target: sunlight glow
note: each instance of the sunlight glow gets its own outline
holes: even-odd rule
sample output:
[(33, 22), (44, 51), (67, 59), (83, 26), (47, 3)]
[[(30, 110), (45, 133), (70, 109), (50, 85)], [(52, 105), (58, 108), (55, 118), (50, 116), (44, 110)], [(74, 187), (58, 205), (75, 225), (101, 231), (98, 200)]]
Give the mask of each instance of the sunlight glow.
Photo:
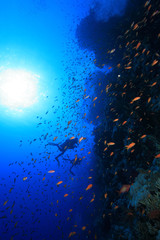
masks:
[(23, 109), (29, 107), (34, 104), (37, 100), (37, 78), (39, 78), (39, 76), (28, 72), (24, 70), (7, 69), (6, 71), (0, 72), (0, 104), (7, 107), (14, 109)]

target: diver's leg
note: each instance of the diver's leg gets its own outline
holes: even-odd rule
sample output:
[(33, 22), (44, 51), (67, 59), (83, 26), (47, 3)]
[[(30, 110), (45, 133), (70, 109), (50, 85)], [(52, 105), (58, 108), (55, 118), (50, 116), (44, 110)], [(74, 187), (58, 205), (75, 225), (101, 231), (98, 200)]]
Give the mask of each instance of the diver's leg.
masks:
[(63, 155), (65, 151), (61, 152), (57, 157), (54, 158), (57, 160), (59, 167), (60, 165), (60, 163), (58, 159), (61, 155)]
[(75, 175), (72, 171), (72, 169), (74, 165), (73, 164), (70, 168), (70, 172), (74, 177)]
[(48, 143), (47, 145), (57, 146), (60, 151), (62, 151), (61, 146), (60, 148), (59, 144), (53, 143)]

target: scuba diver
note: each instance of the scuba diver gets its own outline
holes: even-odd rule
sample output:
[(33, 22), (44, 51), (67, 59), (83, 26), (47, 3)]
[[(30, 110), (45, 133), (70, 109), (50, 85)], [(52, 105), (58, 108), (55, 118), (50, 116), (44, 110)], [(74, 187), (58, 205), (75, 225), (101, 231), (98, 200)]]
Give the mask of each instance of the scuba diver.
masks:
[(67, 149), (75, 149), (73, 148), (77, 147), (78, 143), (78, 138), (73, 138), (75, 139), (68, 139), (63, 143), (60, 145), (55, 143), (51, 143), (51, 142), (46, 145), (48, 145), (57, 146), (58, 148), (61, 152), (55, 159), (57, 160), (59, 166), (60, 164), (60, 163), (58, 159), (60, 156), (64, 154)]
[(77, 165), (80, 165), (82, 158), (77, 158), (77, 154), (75, 158), (76, 159), (69, 160), (71, 159), (64, 158), (62, 159), (70, 161), (71, 165), (72, 164), (69, 170), (72, 175), (74, 176), (76, 175), (72, 172), (72, 168)]

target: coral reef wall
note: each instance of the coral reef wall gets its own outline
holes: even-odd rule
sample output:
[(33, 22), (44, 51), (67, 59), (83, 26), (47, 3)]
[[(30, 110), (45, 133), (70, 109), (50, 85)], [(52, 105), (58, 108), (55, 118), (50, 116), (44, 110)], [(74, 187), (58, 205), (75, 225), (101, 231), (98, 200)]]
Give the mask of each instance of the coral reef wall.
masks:
[[(103, 206), (95, 223), (95, 229), (98, 239), (104, 240), (109, 239), (138, 239), (153, 240), (160, 239), (160, 161), (160, 130), (159, 126), (160, 120), (160, 78), (159, 74), (160, 58), (160, 28), (160, 4), (158, 0), (153, 1), (139, 1), (134, 5), (135, 1), (129, 1), (124, 16), (116, 16), (112, 17), (106, 22), (97, 22), (94, 11), (83, 21), (77, 30), (77, 37), (82, 48), (87, 48), (95, 52), (96, 58), (95, 64), (100, 68), (104, 64), (109, 64), (113, 70), (108, 76), (109, 84), (106, 84), (106, 96), (105, 117), (101, 124), (94, 129), (97, 172), (97, 183), (101, 189)], [(101, 41), (101, 34), (106, 32), (106, 41)], [(83, 43), (81, 39), (85, 35), (87, 40)], [(89, 29), (92, 21), (92, 28), (87, 31), (86, 23)], [(99, 42), (95, 37), (99, 38)]]

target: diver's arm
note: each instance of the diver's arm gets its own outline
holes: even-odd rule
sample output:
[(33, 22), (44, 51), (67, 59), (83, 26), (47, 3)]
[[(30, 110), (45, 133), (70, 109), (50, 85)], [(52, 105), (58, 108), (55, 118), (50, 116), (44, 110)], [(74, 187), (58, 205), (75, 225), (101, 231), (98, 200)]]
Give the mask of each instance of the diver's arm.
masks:
[(52, 143), (50, 142), (46, 145), (50, 145), (57, 146), (59, 144)]

